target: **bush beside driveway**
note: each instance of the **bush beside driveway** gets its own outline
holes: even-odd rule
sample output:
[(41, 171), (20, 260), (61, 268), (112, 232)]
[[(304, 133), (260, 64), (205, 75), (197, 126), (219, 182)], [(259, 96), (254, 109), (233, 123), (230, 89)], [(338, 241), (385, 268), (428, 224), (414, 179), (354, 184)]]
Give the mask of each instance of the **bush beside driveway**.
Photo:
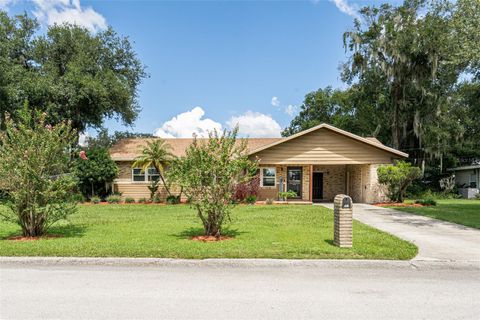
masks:
[(320, 206), (279, 206), (271, 205), (239, 206), (234, 209), (232, 220), (223, 234), (234, 238), (229, 240), (207, 243), (192, 241), (191, 237), (202, 234), (202, 228), (194, 210), (185, 205), (170, 206), (156, 205), (82, 205), (76, 214), (72, 215), (68, 222), (64, 222), (52, 228), (50, 232), (61, 237), (29, 241), (14, 241), (5, 239), (19, 234), (21, 230), (15, 225), (0, 221), (0, 256), (67, 256), (90, 257), (151, 257), (196, 259), (211, 258), (275, 258), (306, 259), (410, 259), (416, 255), (417, 249), (415, 245), (384, 232), (354, 221), (354, 247), (350, 249), (338, 248), (333, 245), (333, 214), (331, 210)]

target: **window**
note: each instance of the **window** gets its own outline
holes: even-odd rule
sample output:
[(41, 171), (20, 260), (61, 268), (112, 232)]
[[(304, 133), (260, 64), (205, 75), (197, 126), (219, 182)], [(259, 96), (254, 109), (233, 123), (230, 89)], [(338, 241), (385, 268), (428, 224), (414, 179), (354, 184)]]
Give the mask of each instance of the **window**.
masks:
[(132, 171), (132, 180), (135, 182), (146, 182), (155, 181), (159, 179), (159, 175), (156, 169), (154, 168), (150, 168), (143, 172), (141, 168), (133, 168)]
[(138, 182), (144, 182), (145, 180), (145, 173), (139, 168), (135, 168), (133, 169), (132, 170), (132, 175), (133, 181)]
[(262, 177), (261, 181), (262, 183), (262, 187), (273, 187), (275, 186), (276, 176), (276, 168), (272, 167), (268, 167), (270, 168), (262, 168), (261, 173)]
[(148, 169), (148, 173), (147, 175), (148, 181), (157, 181), (159, 179), (159, 175), (158, 171), (154, 168), (150, 168)]
[(471, 174), (470, 176), (470, 180), (469, 183), (470, 181), (469, 185), (470, 183), (470, 188), (477, 188), (476, 176), (475, 174)]

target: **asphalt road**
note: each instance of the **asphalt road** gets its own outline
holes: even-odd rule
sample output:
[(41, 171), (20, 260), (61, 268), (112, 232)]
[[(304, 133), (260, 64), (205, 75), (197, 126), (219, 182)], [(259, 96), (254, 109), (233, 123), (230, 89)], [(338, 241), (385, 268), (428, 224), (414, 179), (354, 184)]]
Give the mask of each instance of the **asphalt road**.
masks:
[(458, 267), (454, 264), (440, 265), (432, 264), (412, 265), (408, 262), (378, 262), (324, 261), (316, 263), (289, 262), (253, 263), (167, 263), (163, 265), (131, 265), (127, 263), (112, 265), (51, 264), (11, 263), (0, 263), (0, 318), (5, 319), (236, 319), (480, 319), (480, 267)]

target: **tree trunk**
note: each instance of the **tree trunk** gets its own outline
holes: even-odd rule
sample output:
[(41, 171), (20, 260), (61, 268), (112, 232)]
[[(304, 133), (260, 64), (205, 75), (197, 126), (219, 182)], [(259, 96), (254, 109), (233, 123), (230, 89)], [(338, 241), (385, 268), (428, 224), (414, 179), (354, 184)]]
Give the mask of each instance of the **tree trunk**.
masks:
[(157, 171), (166, 191), (169, 197), (170, 196), (172, 195), (167, 185), (162, 173), (161, 174), (160, 168), (156, 167), (155, 168)]

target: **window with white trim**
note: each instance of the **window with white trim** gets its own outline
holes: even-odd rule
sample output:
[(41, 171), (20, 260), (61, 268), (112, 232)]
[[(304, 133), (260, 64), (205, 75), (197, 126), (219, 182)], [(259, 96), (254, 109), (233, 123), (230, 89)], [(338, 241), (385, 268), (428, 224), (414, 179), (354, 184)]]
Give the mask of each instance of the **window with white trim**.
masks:
[(476, 176), (475, 174), (471, 174), (470, 177), (470, 182), (469, 180), (470, 188), (477, 188)]
[(141, 168), (133, 168), (132, 171), (132, 180), (135, 182), (144, 182), (145, 180), (145, 173), (144, 171), (143, 173)]
[(147, 177), (148, 181), (155, 181), (159, 180), (159, 175), (158, 171), (154, 168), (149, 168), (147, 171)]
[(261, 169), (261, 186), (264, 187), (274, 187), (276, 183), (276, 168), (274, 167), (265, 167)]
[(159, 179), (159, 174), (155, 168), (151, 167), (144, 171), (143, 172), (141, 168), (133, 168), (132, 171), (132, 181), (137, 182), (146, 182), (155, 181)]

